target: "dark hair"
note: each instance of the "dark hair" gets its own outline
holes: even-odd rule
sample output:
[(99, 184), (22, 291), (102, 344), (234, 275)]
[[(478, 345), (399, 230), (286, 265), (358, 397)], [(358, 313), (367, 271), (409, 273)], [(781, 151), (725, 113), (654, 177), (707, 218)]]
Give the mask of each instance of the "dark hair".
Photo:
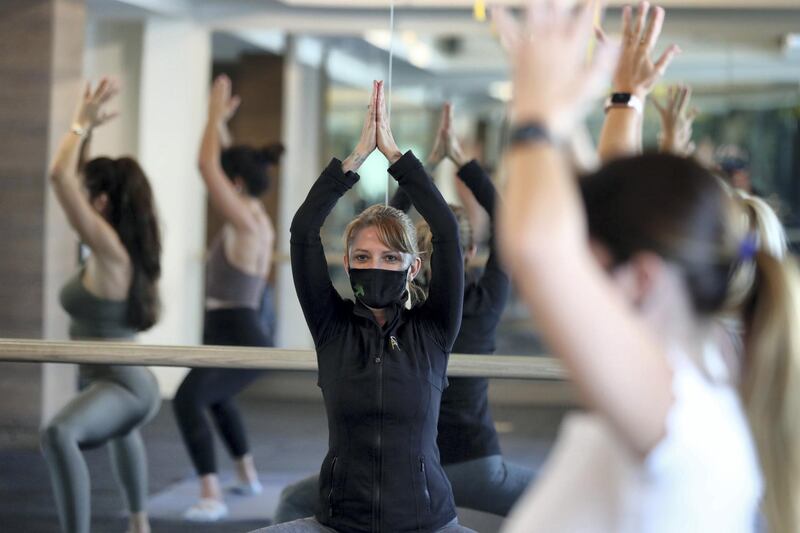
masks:
[(129, 325), (140, 331), (147, 330), (156, 323), (160, 309), (157, 282), (161, 273), (160, 259), (161, 251), (161, 241), (152, 192), (148, 180), (140, 166), (134, 159), (126, 157), (115, 159), (101, 157), (89, 161), (84, 168), (85, 183), (92, 200), (104, 193), (108, 198), (108, 208), (105, 217), (118, 234), (131, 259), (133, 274), (128, 295), (128, 307), (127, 318)]
[(696, 311), (705, 314), (713, 313), (721, 308), (726, 298), (730, 277), (737, 260), (737, 242), (732, 234), (731, 199), (717, 179), (696, 161), (667, 154), (648, 154), (611, 162), (595, 173), (581, 180), (581, 188), (585, 205), (590, 236), (606, 246), (611, 254), (615, 266), (625, 262), (638, 252), (649, 251), (665, 258), (681, 267)]
[(278, 164), (284, 151), (283, 145), (279, 143), (274, 143), (259, 149), (243, 145), (233, 146), (222, 151), (221, 158), (221, 165), (228, 178), (232, 180), (238, 177), (244, 181), (248, 194), (255, 197), (262, 195), (269, 187), (269, 177), (267, 173), (267, 168)]
[(800, 428), (797, 416), (800, 394), (800, 271), (792, 258), (775, 256), (764, 247), (753, 253), (744, 252), (745, 235), (736, 221), (736, 205), (720, 181), (695, 161), (665, 154), (640, 156), (610, 163), (581, 182), (590, 235), (608, 247), (616, 264), (622, 263), (639, 251), (652, 251), (677, 265), (682, 270), (695, 310), (705, 316), (722, 310), (729, 292), (735, 286), (733, 274), (750, 261), (754, 270), (753, 285), (736, 312), (744, 327), (743, 338), (745, 349), (739, 388), (758, 452), (765, 483), (765, 492), (762, 505), (771, 532), (795, 533), (800, 525), (800, 504), (796, 497), (800, 490)]

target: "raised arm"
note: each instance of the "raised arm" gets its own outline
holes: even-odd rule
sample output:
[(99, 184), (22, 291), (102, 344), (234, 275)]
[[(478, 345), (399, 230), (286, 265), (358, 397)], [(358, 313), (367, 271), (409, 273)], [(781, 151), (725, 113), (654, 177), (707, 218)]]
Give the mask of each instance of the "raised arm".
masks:
[(489, 294), (492, 307), (499, 312), (503, 309), (507, 300), (510, 286), (510, 278), (501, 266), (496, 247), (495, 234), (496, 208), (498, 200), (496, 190), (490, 178), (476, 160), (467, 160), (455, 131), (454, 122), (454, 109), (452, 103), (446, 103), (443, 108), (442, 123), (440, 130), (446, 156), (458, 167), (458, 187), (459, 195), (466, 207), (477, 205), (485, 211), (489, 218), (490, 231), (489, 244), (489, 257), (481, 277), (477, 284)]
[(377, 85), (374, 82), (372, 95), (359, 142), (354, 151), (344, 162), (333, 159), (314, 184), (295, 215), (290, 228), (290, 247), (292, 271), (296, 291), (309, 328), (317, 347), (337, 331), (337, 324), (344, 318), (343, 307), (345, 303), (332, 284), (320, 236), (320, 229), (337, 202), (360, 179), (356, 171), (376, 147), (376, 118), (375, 105)]
[(80, 177), (82, 171), (81, 156), (85, 141), (94, 129), (115, 117), (117, 113), (110, 113), (105, 110), (106, 105), (119, 91), (118, 85), (110, 78), (103, 78), (94, 90), (88, 82), (80, 99), (71, 131), (63, 135), (49, 172), (50, 182), (70, 225), (100, 261), (113, 262), (126, 262), (130, 259), (115, 230), (91, 204), (83, 189)]
[[(616, 290), (589, 250), (585, 216), (576, 183), (559, 151), (547, 139), (540, 136), (517, 144), (508, 152), (509, 180), (499, 234), (503, 251), (518, 286), (548, 346), (563, 360), (575, 384), (590, 408), (607, 419), (632, 449), (642, 455), (649, 452), (665, 434), (667, 414), (672, 404), (671, 373), (661, 346)], [(591, 65), (585, 63), (585, 49), (591, 33), (592, 11), (590, 2), (574, 14), (555, 1), (545, 10), (530, 4), (527, 27), (520, 29), (505, 10), (495, 11), (500, 31), (518, 36), (511, 51), (514, 81), (512, 115), (516, 129), (528, 125), (543, 128), (556, 138), (562, 136), (582, 117), (573, 110), (583, 108), (602, 91), (607, 74), (612, 70), (617, 52), (607, 45), (600, 45)]]
[(198, 160), (199, 170), (208, 190), (211, 205), (221, 215), (225, 221), (232, 224), (237, 230), (245, 232), (257, 231), (258, 221), (241, 196), (230, 179), (225, 174), (221, 164), (221, 152), (220, 131), (223, 126), (237, 110), (241, 100), (231, 95), (231, 82), (227, 76), (221, 75), (215, 80), (211, 91), (207, 122), (203, 133)]
[[(663, 8), (655, 6), (649, 19), (650, 3), (640, 2), (637, 10), (635, 23), (632, 19), (632, 11), (630, 6), (624, 6), (622, 13), (622, 48), (619, 62), (613, 77), (612, 90), (614, 95), (630, 95), (636, 104), (612, 103), (607, 107), (606, 114), (598, 145), (598, 151), (602, 161), (606, 162), (616, 158), (638, 154), (642, 152), (642, 138), (643, 112), (646, 99), (656, 83), (661, 78), (674, 57), (681, 50), (675, 45), (670, 45), (657, 61), (653, 62), (651, 57), (662, 29), (665, 15)], [(603, 41), (607, 38), (598, 27), (596, 31), (599, 40)]]
[(378, 85), (378, 147), (392, 164), (388, 171), (411, 199), (414, 206), (428, 224), (432, 233), (433, 253), (430, 260), (431, 276), (427, 300), (423, 306), (424, 311), (439, 328), (439, 341), (444, 349), (450, 350), (460, 328), (462, 312), (464, 283), (463, 262), (456, 219), (451, 210), (418, 159), (409, 151), (402, 155), (393, 139), (386, 114), (383, 87)]
[(661, 131), (659, 135), (659, 149), (664, 152), (673, 153), (680, 156), (688, 156), (694, 152), (695, 146), (692, 140), (692, 124), (698, 113), (697, 109), (689, 107), (691, 96), (691, 88), (686, 85), (673, 85), (669, 87), (665, 102), (661, 103), (654, 98), (653, 103), (659, 113), (661, 120)]

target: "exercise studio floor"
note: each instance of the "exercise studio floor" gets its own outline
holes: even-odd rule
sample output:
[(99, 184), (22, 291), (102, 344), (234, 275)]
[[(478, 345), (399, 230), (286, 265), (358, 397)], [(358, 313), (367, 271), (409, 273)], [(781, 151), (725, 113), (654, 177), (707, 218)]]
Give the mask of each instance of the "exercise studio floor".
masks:
[[(193, 524), (170, 518), (180, 511), (181, 499), (194, 496), (193, 486), (184, 483), (191, 475), (191, 468), (179, 438), (170, 403), (165, 401), (159, 414), (143, 431), (148, 449), (151, 481), (151, 506), (158, 516), (153, 519), (153, 532), (221, 532), (245, 532), (268, 524), (257, 516), (270, 516), (281, 486), (287, 480), (299, 478), (317, 470), (326, 450), (326, 422), (321, 401), (303, 401), (289, 402), (266, 399), (256, 387), (243, 396), (241, 403), (247, 422), (254, 453), (266, 489), (264, 497), (254, 502), (233, 502), (234, 511), (231, 519), (214, 524)], [(34, 436), (3, 432), (0, 436), (0, 533), (53, 533), (58, 531), (57, 518), (45, 463), (41, 456)], [(556, 407), (514, 407), (494, 407), (495, 419), (501, 434), (502, 445), (508, 459), (532, 466), (538, 466), (545, 456), (564, 411)], [(126, 527), (119, 494), (111, 474), (106, 450), (102, 448), (85, 452), (91, 474), (93, 533), (123, 533)], [(491, 529), (498, 522), (495, 518), (468, 513), (461, 520), (470, 519), (477, 526)], [(222, 473), (231, 473), (231, 466), (220, 445), (216, 445)], [(0, 409), (13, 408), (6, 401)]]

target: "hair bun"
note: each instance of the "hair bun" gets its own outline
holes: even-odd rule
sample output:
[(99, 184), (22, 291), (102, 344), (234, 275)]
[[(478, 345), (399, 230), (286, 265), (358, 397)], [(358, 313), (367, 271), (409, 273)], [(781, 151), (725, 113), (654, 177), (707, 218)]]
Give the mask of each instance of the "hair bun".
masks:
[(285, 151), (283, 144), (279, 142), (277, 142), (267, 145), (261, 149), (261, 154), (264, 159), (270, 164), (277, 165), (280, 161), (281, 157)]

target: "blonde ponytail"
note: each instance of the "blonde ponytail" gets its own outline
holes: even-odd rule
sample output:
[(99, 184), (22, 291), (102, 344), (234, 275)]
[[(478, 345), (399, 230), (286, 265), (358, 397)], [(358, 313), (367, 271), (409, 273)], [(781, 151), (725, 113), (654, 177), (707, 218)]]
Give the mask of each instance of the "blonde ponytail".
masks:
[(770, 533), (795, 533), (800, 530), (800, 271), (792, 258), (779, 259), (764, 250), (755, 254), (755, 277), (753, 289), (743, 308), (746, 356), (742, 375), (741, 392), (760, 457), (765, 483), (763, 508), (768, 521)]

